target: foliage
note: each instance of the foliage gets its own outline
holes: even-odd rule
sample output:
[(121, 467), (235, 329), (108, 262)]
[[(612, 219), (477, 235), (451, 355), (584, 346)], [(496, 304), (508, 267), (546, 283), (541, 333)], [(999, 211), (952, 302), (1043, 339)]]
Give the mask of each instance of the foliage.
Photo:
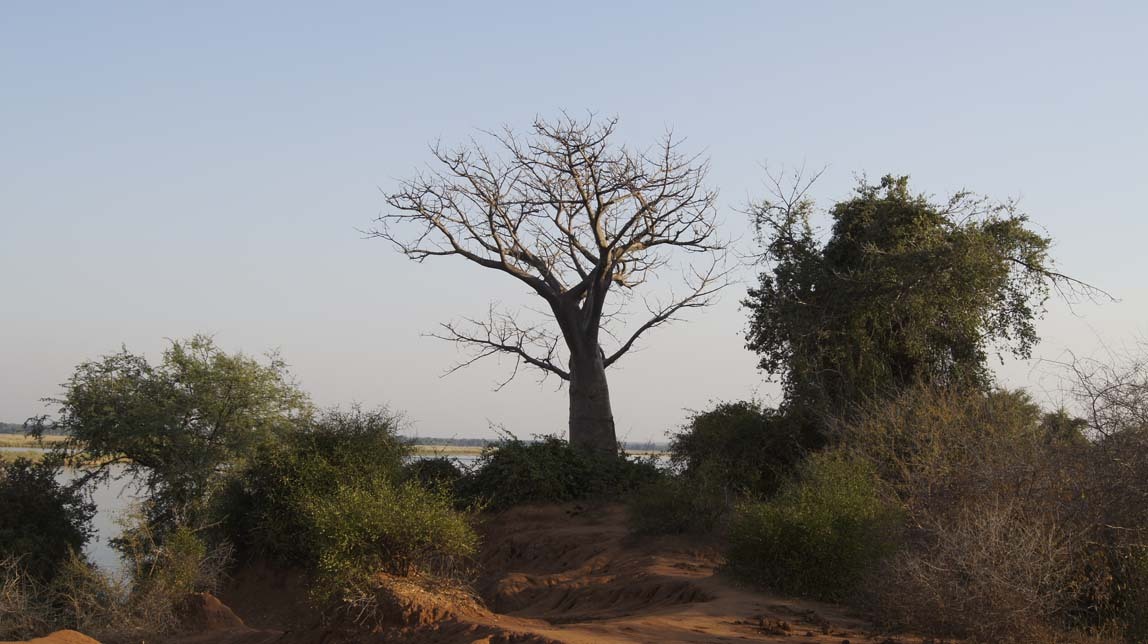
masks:
[(664, 475), (640, 487), (628, 499), (629, 518), (631, 529), (638, 534), (709, 534), (715, 531), (722, 525), (732, 505), (732, 498), (718, 476), (704, 472), (689, 477), (678, 475)]
[(885, 176), (876, 186), (861, 182), (853, 198), (836, 204), (830, 212), (834, 223), (828, 240), (820, 244), (811, 226), (812, 202), (800, 196), (756, 205), (753, 212), (769, 266), (743, 303), (752, 311), (746, 346), (760, 355), (760, 368), (782, 380), (788, 407), (809, 413), (839, 415), (866, 398), (893, 393), (916, 382), (984, 386), (991, 381), (986, 358), (992, 350), (1027, 358), (1037, 339), (1034, 322), (1042, 313), (1050, 283), (1072, 281), (1053, 271), (1047, 253), (1050, 241), (1031, 230), (1026, 219), (1011, 203), (995, 204), (961, 191), (941, 205), (909, 192), (907, 177)]
[(285, 438), (278, 446), (254, 457), (231, 481), (216, 507), (225, 538), (236, 544), (243, 560), (264, 559), (299, 567), (315, 575), (317, 599), (368, 595), (374, 574), (382, 572), (400, 575), (449, 572), (475, 551), (477, 540), (465, 514), (454, 510), (454, 500), (445, 486), (427, 486), (407, 478), (411, 472), (402, 465), (410, 449), (398, 434), (402, 419), (386, 410), (365, 411), (354, 407), (349, 413), (336, 410), (323, 413), (302, 430)]
[(471, 473), (460, 482), (459, 491), (465, 499), (480, 502), (493, 511), (529, 503), (556, 503), (594, 498), (599, 499), (616, 498), (658, 477), (657, 468), (649, 461), (631, 461), (624, 452), (617, 455), (584, 449), (555, 436), (542, 436), (530, 443), (508, 434), (503, 440), (484, 448)]
[(80, 552), (92, 534), (91, 520), (95, 513), (95, 507), (76, 485), (61, 484), (58, 480), (60, 469), (59, 464), (50, 459), (35, 463), (25, 459), (18, 459), (7, 465), (0, 463), (0, 558), (19, 557), (25, 573), (41, 581), (47, 581), (54, 577), (58, 568), (68, 557), (70, 552)]
[(224, 537), (238, 548), (240, 556), (247, 558), (265, 558), (281, 562), (312, 566), (317, 557), (318, 545), (307, 509), (316, 500), (330, 497), (342, 482), (353, 482), (379, 478), (394, 482), (401, 477), (403, 460), (409, 449), (397, 434), (402, 419), (384, 409), (366, 411), (356, 407), (348, 411), (330, 410), (318, 415), (308, 424), (285, 437), (279, 445), (255, 455), (232, 478), (221, 495), (215, 510), (221, 521)]
[(670, 450), (672, 462), (686, 478), (697, 479), (704, 471), (709, 478), (705, 483), (717, 483), (730, 492), (755, 495), (770, 495), (790, 475), (807, 450), (820, 446), (820, 436), (806, 424), (752, 401), (721, 402), (709, 410), (693, 414), (685, 426), (671, 439)]
[(957, 388), (916, 385), (890, 401), (874, 401), (862, 407), (857, 420), (838, 426), (838, 439), (850, 450), (872, 463), (903, 505), (911, 510), (955, 508), (959, 501), (969, 502), (995, 496), (1025, 482), (1019, 475), (1024, 463), (1038, 459), (1040, 446), (1044, 444), (1040, 409), (1024, 391), (997, 390), (988, 392)]
[(477, 537), (464, 514), (455, 511), (453, 498), (443, 490), (426, 488), (414, 482), (394, 484), (380, 477), (339, 485), (330, 496), (310, 499), (305, 512), (316, 542), (319, 596), (331, 596), (347, 593), (355, 594), (371, 584), (373, 577), (380, 572), (404, 576), (421, 572), (448, 573), (457, 569), (477, 550)]
[(447, 490), (453, 490), (463, 476), (463, 472), (453, 459), (448, 457), (435, 457), (415, 460), (406, 464), (403, 469), (403, 479), (414, 481), (426, 487), (441, 487)]
[(158, 366), (126, 350), (79, 365), (65, 386), (62, 397), (47, 400), (59, 405), (59, 416), (54, 422), (43, 416), (30, 422), (30, 431), (38, 436), (48, 433), (66, 434), (68, 438), (54, 449), (73, 464), (89, 466), (92, 479), (107, 475), (109, 463), (122, 463), (151, 496), (152, 522), (169, 527), (189, 521), (201, 502), (209, 496), (225, 472), (275, 442), (311, 411), (308, 399), (291, 380), (284, 362), (273, 355), (265, 364), (241, 354), (227, 354), (216, 346), (210, 337), (200, 335), (184, 341), (173, 341)]
[(141, 542), (139, 548), (127, 551), (128, 576), (112, 576), (71, 552), (58, 563), (58, 573), (48, 582), (29, 574), (18, 557), (0, 558), (0, 639), (25, 639), (63, 628), (78, 630), (108, 644), (133, 643), (163, 635), (178, 629), (177, 606), (190, 592), (215, 590), (227, 552), (208, 548), (190, 531), (179, 528), (161, 545)]
[(1051, 444), (1072, 445), (1079, 447), (1086, 447), (1089, 442), (1085, 432), (1088, 428), (1088, 421), (1084, 418), (1073, 416), (1063, 407), (1054, 411), (1044, 413), (1040, 422), (1040, 430), (1044, 437), (1044, 440)]
[(1052, 521), (1039, 520), (1016, 499), (1006, 499), (999, 503), (962, 504), (959, 509), (929, 528), (930, 534), (894, 557), (874, 575), (875, 607), (884, 622), (984, 642), (1013, 641), (1049, 642), (1057, 624), (1051, 616), (1062, 614), (1071, 595), (1072, 554), (1068, 544), (1069, 535)]
[(20, 640), (40, 636), (61, 628), (71, 628), (103, 637), (113, 625), (126, 626), (127, 619), (123, 609), (129, 594), (125, 585), (118, 583), (73, 552), (68, 552), (57, 564), (57, 575), (47, 582), (28, 573), (19, 558), (11, 557), (0, 559), (0, 638)]
[(1118, 629), (1130, 633), (1143, 622), (1144, 612), (1135, 610), (1148, 588), (1136, 557), (1148, 543), (1142, 480), (1148, 473), (1148, 444), (1135, 426), (1095, 442), (1082, 440), (1078, 421), (1043, 413), (1023, 392), (966, 390), (917, 386), (890, 400), (867, 405), (857, 419), (840, 429), (843, 449), (873, 465), (906, 518), (905, 548), (875, 575), (869, 585), (871, 606), (886, 622), (936, 634), (969, 637), (979, 641), (1049, 641), (1053, 632), (1069, 626), (1098, 634)]
[(161, 536), (155, 531), (142, 507), (137, 508), (120, 519), (122, 534), (118, 545), (136, 603), (144, 601), (160, 604), (173, 599), (177, 600), (192, 592), (215, 591), (232, 559), (232, 547), (224, 541), (211, 545), (203, 535), (204, 530), (197, 531), (185, 526), (178, 526)]
[(732, 569), (743, 576), (787, 592), (824, 599), (840, 599), (853, 591), (869, 571), (891, 552), (899, 521), (897, 513), (882, 499), (875, 470), (864, 461), (834, 452), (823, 452), (810, 457), (801, 465), (799, 477), (789, 483), (773, 498), (765, 502), (745, 502), (736, 509), (730, 528), (728, 559)]

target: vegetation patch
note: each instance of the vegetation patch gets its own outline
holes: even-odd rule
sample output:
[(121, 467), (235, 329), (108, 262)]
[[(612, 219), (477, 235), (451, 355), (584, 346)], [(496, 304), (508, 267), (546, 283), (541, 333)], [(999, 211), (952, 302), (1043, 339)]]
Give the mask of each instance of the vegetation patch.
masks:
[(821, 599), (842, 599), (852, 592), (869, 571), (893, 550), (898, 529), (899, 514), (882, 500), (876, 472), (866, 462), (830, 452), (812, 456), (800, 467), (799, 478), (789, 483), (770, 501), (744, 503), (736, 509), (730, 529), (728, 558), (731, 568), (742, 576), (784, 591)]
[(630, 460), (626, 454), (601, 453), (573, 445), (556, 436), (543, 436), (532, 442), (523, 441), (509, 434), (504, 439), (484, 449), (470, 474), (460, 481), (459, 490), (464, 498), (493, 510), (499, 510), (526, 503), (557, 503), (587, 499), (616, 499), (646, 483), (657, 479), (660, 475), (652, 460)]

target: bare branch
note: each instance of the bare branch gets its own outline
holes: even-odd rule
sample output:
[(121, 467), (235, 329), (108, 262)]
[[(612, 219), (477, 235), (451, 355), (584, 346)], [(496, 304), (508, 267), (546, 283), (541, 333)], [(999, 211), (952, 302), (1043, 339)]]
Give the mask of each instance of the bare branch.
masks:
[[(613, 143), (618, 119), (578, 119), (566, 115), (554, 121), (536, 119), (526, 137), (507, 129), (483, 133), (486, 142), (472, 141), (455, 149), (432, 145), (433, 165), (384, 196), (388, 207), (367, 236), (386, 239), (414, 261), (453, 255), (516, 279), (546, 301), (562, 336), (534, 337), (538, 327), (519, 327), (512, 317), (490, 315), (484, 322), (471, 321), (476, 332), (464, 332), (449, 323), (438, 336), (479, 349), (477, 354), (456, 369), (496, 352), (515, 355), (515, 374), (521, 362), (568, 379), (554, 351), (597, 352), (602, 322), (620, 318), (621, 308), (606, 303), (615, 286), (622, 302), (630, 301), (630, 292), (656, 277), (659, 283), (668, 281), (667, 267), (678, 254), (720, 256), (727, 245), (716, 234), (716, 193), (706, 187), (707, 161), (679, 152), (680, 142), (669, 132), (657, 146), (638, 152)], [(711, 303), (715, 274), (685, 274), (689, 294), (665, 307), (650, 308), (652, 316), (608, 363), (616, 361), (644, 331), (669, 321), (679, 311)]]
[[(429, 335), (436, 338), (450, 341), (465, 346), (474, 352), (472, 356), (449, 369), (444, 375), (448, 375), (490, 356), (505, 353), (513, 355), (516, 360), (513, 376), (522, 362), (556, 375), (564, 380), (569, 380), (569, 373), (554, 362), (558, 347), (558, 337), (537, 326), (523, 326), (513, 316), (497, 312), (492, 305), (485, 320), (464, 319), (473, 328), (467, 332), (452, 322), (440, 324), (442, 331)], [(541, 357), (531, 353), (532, 349), (546, 351)], [(509, 379), (497, 386), (498, 390), (509, 383)]]
[(610, 366), (628, 352), (634, 345), (638, 338), (648, 331), (676, 319), (676, 315), (685, 309), (702, 308), (712, 304), (717, 293), (730, 284), (729, 278), (730, 270), (723, 268), (724, 262), (715, 260), (706, 271), (694, 273), (694, 286), (687, 295), (677, 298), (671, 298), (670, 302), (659, 307), (647, 306), (651, 317), (641, 324), (615, 352), (605, 359), (605, 366)]

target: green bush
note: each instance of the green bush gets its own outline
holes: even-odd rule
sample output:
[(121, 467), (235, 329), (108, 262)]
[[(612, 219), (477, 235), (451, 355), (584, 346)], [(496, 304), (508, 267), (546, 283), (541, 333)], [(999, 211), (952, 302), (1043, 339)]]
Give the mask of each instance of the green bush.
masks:
[(739, 494), (766, 495), (773, 493), (788, 478), (807, 451), (821, 446), (820, 434), (799, 420), (751, 401), (721, 402), (711, 409), (694, 414), (678, 434), (673, 436), (670, 447), (671, 458), (676, 468), (689, 479), (704, 471), (728, 490)]
[(35, 578), (45, 581), (50, 580), (72, 552), (80, 552), (92, 534), (91, 522), (96, 507), (74, 486), (61, 485), (57, 480), (60, 470), (59, 466), (50, 461), (35, 463), (20, 457), (8, 465), (0, 464), (0, 559), (19, 557), (24, 571)]
[(395, 485), (383, 479), (376, 478), (339, 486), (330, 497), (314, 498), (307, 504), (306, 513), (315, 535), (318, 555), (317, 568), (320, 593), (328, 596), (369, 585), (376, 574), (382, 572), (403, 576), (421, 572), (443, 574), (457, 570), (465, 559), (473, 555), (477, 547), (477, 537), (465, 515), (454, 510), (454, 500), (443, 490), (426, 488), (414, 481)]
[(730, 527), (728, 561), (734, 571), (754, 581), (791, 593), (823, 599), (839, 599), (848, 595), (875, 564), (890, 553), (898, 521), (896, 513), (882, 500), (875, 470), (864, 462), (832, 451), (810, 456), (799, 468), (799, 478), (785, 485), (775, 497), (767, 502), (745, 503), (736, 508)]
[(428, 488), (435, 488), (440, 487), (452, 491), (463, 476), (463, 472), (452, 458), (438, 457), (414, 460), (404, 466), (403, 471), (404, 480), (417, 482)]
[(349, 412), (329, 411), (306, 429), (287, 437), (279, 448), (255, 455), (226, 487), (216, 508), (226, 540), (234, 544), (241, 559), (262, 559), (303, 566), (313, 565), (318, 550), (313, 529), (305, 508), (316, 499), (330, 498), (343, 483), (379, 478), (396, 483), (402, 476), (403, 461), (409, 449), (397, 435), (399, 419), (383, 410), (370, 412), (354, 409)]
[(461, 481), (459, 487), (461, 495), (472, 502), (477, 502), (492, 510), (499, 510), (522, 504), (563, 502), (594, 498), (599, 499), (617, 498), (658, 477), (659, 473), (652, 460), (631, 460), (624, 454), (606, 455), (578, 448), (555, 436), (544, 436), (533, 442), (525, 442), (509, 434), (503, 441), (485, 447), (472, 472)]
[(378, 572), (404, 575), (416, 572), (444, 573), (474, 552), (477, 540), (465, 514), (455, 510), (450, 490), (444, 485), (426, 486), (407, 477), (416, 476), (402, 464), (410, 450), (397, 435), (398, 419), (388, 413), (354, 411), (347, 413), (331, 412), (320, 418), (315, 425), (285, 441), (282, 448), (254, 457), (236, 476), (218, 505), (225, 538), (236, 544), (241, 560), (264, 560), (299, 567), (315, 575), (317, 599), (325, 600), (354, 588), (361, 592)]
[(637, 489), (628, 501), (630, 528), (638, 534), (706, 534), (714, 532), (722, 523), (730, 509), (731, 497), (721, 486), (716, 475), (703, 474), (688, 478), (683, 476), (663, 476)]

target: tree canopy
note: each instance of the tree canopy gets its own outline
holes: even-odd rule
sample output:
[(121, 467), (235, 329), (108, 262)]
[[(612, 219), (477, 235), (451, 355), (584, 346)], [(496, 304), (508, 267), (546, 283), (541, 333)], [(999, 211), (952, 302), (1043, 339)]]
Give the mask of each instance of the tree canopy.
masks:
[(895, 392), (914, 382), (983, 387), (992, 382), (987, 357), (1006, 353), (1027, 358), (1038, 338), (1034, 325), (1053, 286), (1083, 286), (1052, 269), (1048, 238), (1032, 230), (1026, 217), (1011, 203), (998, 203), (961, 191), (940, 204), (910, 191), (907, 177), (884, 176), (877, 185), (861, 181), (854, 196), (831, 208), (832, 228), (824, 243), (816, 237), (810, 219), (815, 210), (804, 183), (753, 206), (752, 212), (763, 246), (764, 271), (744, 302), (751, 314), (746, 345), (760, 356), (759, 368), (780, 378), (787, 405), (798, 410), (839, 413), (864, 398)]
[(151, 518), (160, 524), (181, 520), (197, 501), (204, 499), (224, 468), (233, 466), (259, 447), (273, 442), (311, 412), (309, 398), (294, 384), (282, 360), (272, 355), (265, 363), (241, 354), (228, 354), (215, 345), (211, 337), (199, 335), (185, 341), (172, 341), (159, 364), (153, 365), (143, 356), (122, 351), (77, 366), (61, 397), (46, 399), (60, 406), (58, 419), (42, 417), (29, 422), (30, 431), (38, 436), (48, 432), (65, 434), (68, 438), (55, 448), (70, 462), (87, 468), (90, 477), (107, 476), (111, 464), (121, 464), (147, 489), (152, 500)]

